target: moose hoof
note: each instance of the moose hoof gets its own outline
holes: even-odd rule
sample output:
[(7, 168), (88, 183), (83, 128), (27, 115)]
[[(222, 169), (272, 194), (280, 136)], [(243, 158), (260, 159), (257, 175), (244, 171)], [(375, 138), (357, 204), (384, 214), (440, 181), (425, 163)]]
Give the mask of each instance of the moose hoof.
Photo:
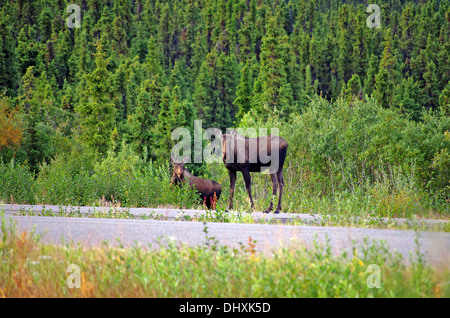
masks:
[(265, 210), (264, 213), (270, 213), (272, 211), (270, 210)]

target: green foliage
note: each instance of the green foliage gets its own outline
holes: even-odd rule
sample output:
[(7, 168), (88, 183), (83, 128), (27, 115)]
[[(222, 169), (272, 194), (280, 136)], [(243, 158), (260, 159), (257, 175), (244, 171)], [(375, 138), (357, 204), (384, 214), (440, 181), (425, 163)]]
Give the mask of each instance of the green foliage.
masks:
[(292, 89), (287, 80), (286, 66), (289, 65), (288, 37), (281, 28), (277, 25), (278, 21), (275, 17), (269, 17), (266, 26), (266, 36), (263, 40), (260, 57), (260, 69), (258, 77), (255, 83), (254, 99), (252, 107), (259, 112), (260, 116), (266, 117), (263, 111), (263, 105), (267, 105), (270, 110), (274, 109), (278, 109), (285, 113), (286, 115), (293, 111), (293, 100)]
[[(439, 297), (448, 298), (450, 291), (448, 287), (449, 274), (448, 268), (428, 265), (419, 250), (407, 261), (401, 255), (390, 250), (384, 242), (365, 240), (361, 246), (354, 245), (351, 251), (334, 251), (329, 240), (323, 242), (317, 239), (308, 247), (293, 240), (288, 247), (274, 249), (270, 256), (261, 252), (259, 243), (251, 238), (235, 247), (220, 246), (214, 237), (210, 237), (205, 223), (205, 244), (194, 247), (180, 245), (169, 239), (162, 239), (158, 245), (148, 248), (137, 245), (130, 247), (114, 247), (106, 244), (100, 248), (84, 248), (70, 245), (60, 246), (42, 243), (30, 235), (19, 236), (14, 230), (7, 228), (2, 222), (3, 239), (0, 246), (3, 264), (0, 268), (0, 287), (5, 297), (152, 297), (233, 298), (266, 297), (363, 298), (398, 298), (403, 297), (420, 298)], [(67, 264), (79, 264), (82, 277), (80, 288), (67, 288)], [(19, 268), (21, 275), (10, 275)], [(172, 311), (180, 312), (180, 308)]]
[(92, 204), (97, 199), (96, 184), (91, 180), (93, 162), (95, 162), (95, 158), (89, 149), (77, 149), (83, 151), (59, 155), (48, 164), (44, 163), (41, 168), (41, 171), (35, 183), (36, 195), (36, 200), (38, 204), (84, 205)]
[[(72, 153), (59, 155), (48, 164), (43, 164), (41, 172), (35, 182), (31, 182), (35, 195), (37, 203), (63, 205), (119, 205), (139, 207), (159, 206), (190, 207), (197, 205), (197, 192), (187, 187), (180, 188), (170, 185), (170, 179), (169, 168), (167, 164), (155, 168), (152, 161), (146, 161), (134, 153), (129, 145), (123, 143), (119, 152), (109, 151), (103, 160), (97, 161), (94, 153), (89, 149), (75, 149)], [(1, 197), (10, 202), (9, 192)], [(22, 199), (20, 203), (29, 203), (28, 199)], [(12, 191), (17, 191), (17, 187), (11, 187)]]
[(103, 154), (106, 152), (112, 143), (112, 131), (114, 127), (116, 109), (111, 101), (112, 93), (112, 86), (110, 80), (110, 73), (107, 69), (109, 61), (105, 58), (105, 54), (102, 50), (102, 46), (99, 42), (97, 45), (97, 52), (95, 55), (95, 61), (97, 68), (90, 74), (86, 74), (86, 85), (84, 95), (80, 103), (76, 106), (75, 111), (79, 114), (81, 123), (81, 135), (83, 140), (93, 149), (98, 151)]
[(15, 203), (35, 203), (34, 181), (33, 176), (28, 167), (16, 163), (13, 158), (9, 163), (0, 162), (0, 200), (4, 202)]
[(443, 115), (445, 115), (449, 116), (450, 114), (450, 80), (449, 82), (439, 97), (440, 110)]
[[(214, 127), (224, 130), (234, 125), (279, 125), (282, 136), (297, 136), (290, 141), (291, 180), (299, 180), (310, 195), (322, 195), (368, 188), (362, 184), (374, 185), (390, 169), (414, 182), (413, 188), (447, 201), (447, 141), (443, 136), (448, 127), (445, 117), (449, 115), (450, 40), (449, 7), (447, 1), (407, 1), (387, 0), (380, 3), (382, 10), (381, 28), (367, 28), (366, 4), (360, 0), (345, 1), (245, 1), (138, 1), (134, 2), (88, 1), (81, 8), (81, 28), (68, 28), (65, 23), (68, 14), (63, 12), (67, 3), (63, 1), (47, 0), (43, 1), (3, 1), (0, 5), (0, 94), (5, 94), (11, 109), (18, 109), (16, 116), (22, 123), (22, 141), (16, 150), (2, 152), (1, 157), (8, 163), (13, 156), (18, 164), (28, 166), (38, 179), (41, 167), (47, 171), (53, 160), (69, 154), (75, 143), (82, 143), (98, 154), (97, 160), (122, 151), (122, 139), (142, 159), (154, 162), (156, 168), (169, 159), (172, 130), (177, 127), (192, 129), (192, 119), (202, 119), (205, 128)], [(292, 206), (302, 200), (292, 187)], [(66, 158), (55, 160), (60, 171), (70, 159)], [(208, 167), (196, 165), (189, 168), (209, 174)], [(266, 178), (261, 178), (260, 190), (265, 193)], [(375, 108), (375, 101), (388, 111)], [(317, 102), (316, 95), (322, 96), (323, 101)], [(372, 106), (361, 106), (363, 101)]]
[[(301, 116), (294, 116), (289, 123), (274, 115), (269, 121), (255, 120), (255, 116), (251, 113), (240, 122), (243, 127), (279, 127), (281, 136), (285, 138), (289, 145), (288, 157), (285, 166), (285, 179), (286, 187), (283, 198), (286, 209), (305, 213), (348, 214), (364, 215), (373, 213), (385, 216), (409, 216), (416, 213), (433, 212), (432, 201), (437, 200), (443, 203), (442, 207), (436, 206), (437, 210), (448, 211), (448, 201), (450, 193), (448, 189), (448, 132), (450, 128), (449, 118), (430, 113), (423, 113), (424, 122), (417, 123), (401, 116), (395, 110), (382, 108), (372, 97), (367, 102), (355, 100), (350, 105), (342, 99), (332, 103), (322, 98), (315, 98)], [(253, 187), (255, 192), (261, 191), (257, 197), (268, 197), (270, 189), (270, 182), (268, 176), (255, 176)], [(256, 203), (258, 208), (264, 208), (261, 201)], [(245, 203), (245, 192), (242, 199)]]

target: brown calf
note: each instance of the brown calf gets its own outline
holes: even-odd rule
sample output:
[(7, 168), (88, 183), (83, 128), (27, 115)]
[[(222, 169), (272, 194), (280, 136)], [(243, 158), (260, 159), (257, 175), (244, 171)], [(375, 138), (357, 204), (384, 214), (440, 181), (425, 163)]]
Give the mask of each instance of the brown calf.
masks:
[(187, 157), (185, 157), (181, 163), (174, 162), (171, 157), (171, 162), (174, 168), (172, 177), (171, 184), (180, 185), (181, 187), (181, 183), (189, 182), (188, 183), (191, 187), (196, 189), (200, 196), (201, 201), (206, 205), (208, 209), (215, 208), (216, 201), (220, 198), (221, 190), (221, 185), (217, 182), (197, 177), (193, 175), (184, 167)]

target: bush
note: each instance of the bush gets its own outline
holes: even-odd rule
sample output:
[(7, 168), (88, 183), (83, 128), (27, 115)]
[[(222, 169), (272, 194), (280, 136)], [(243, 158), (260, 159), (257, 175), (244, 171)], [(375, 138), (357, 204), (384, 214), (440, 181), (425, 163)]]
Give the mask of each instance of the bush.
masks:
[[(424, 212), (431, 208), (425, 201), (431, 201), (430, 196), (439, 195), (444, 211), (450, 199), (450, 158), (448, 150), (450, 146), (450, 119), (430, 112), (424, 112), (422, 122), (411, 121), (393, 109), (386, 109), (378, 105), (375, 100), (346, 102), (342, 99), (332, 103), (316, 96), (302, 114), (292, 116), (288, 123), (274, 113), (266, 123), (258, 119), (258, 114), (250, 113), (241, 120), (241, 127), (276, 127), (280, 129), (280, 135), (286, 139), (289, 145), (287, 158), (284, 169), (284, 177), (286, 185), (283, 197), (283, 206), (298, 212), (305, 205), (321, 202), (313, 197), (326, 195), (325, 201), (332, 206), (328, 210), (320, 203), (321, 209), (334, 214), (333, 202), (340, 200), (341, 196), (353, 195), (355, 199), (369, 202), (367, 196), (377, 201), (360, 205), (366, 212), (370, 209), (380, 215), (407, 215), (420, 211)], [(262, 181), (267, 189), (262, 197), (271, 196), (271, 183)], [(257, 189), (259, 177), (254, 176), (252, 187)]]
[(93, 173), (93, 165), (95, 158), (93, 154), (86, 151), (80, 151), (67, 154), (60, 154), (48, 164), (44, 162), (40, 168), (40, 173), (36, 181), (36, 186), (38, 194), (38, 203), (43, 204), (80, 205), (87, 205), (92, 203), (96, 198), (96, 187), (91, 177)]
[(34, 204), (35, 202), (34, 183), (33, 175), (27, 165), (16, 165), (14, 158), (7, 164), (0, 160), (0, 199), (6, 203), (11, 203)]
[(197, 195), (195, 191), (187, 187), (180, 188), (170, 185), (170, 172), (168, 164), (155, 168), (152, 162), (146, 162), (134, 153), (128, 145), (124, 144), (119, 152), (109, 151), (106, 158), (97, 162), (95, 155), (88, 151), (79, 149), (72, 153), (59, 155), (48, 164), (43, 163), (40, 169), (41, 171), (36, 181), (38, 203), (48, 204), (75, 205), (104, 205), (113, 204), (131, 207), (154, 207), (158, 206), (191, 207), (197, 205)]

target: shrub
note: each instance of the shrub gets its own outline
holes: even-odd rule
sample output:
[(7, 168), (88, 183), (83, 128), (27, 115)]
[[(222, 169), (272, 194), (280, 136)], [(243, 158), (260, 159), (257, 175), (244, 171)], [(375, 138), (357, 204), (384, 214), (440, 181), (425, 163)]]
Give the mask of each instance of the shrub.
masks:
[(43, 163), (40, 168), (40, 173), (37, 178), (36, 182), (37, 196), (38, 203), (45, 204), (78, 205), (87, 205), (92, 203), (96, 198), (96, 190), (95, 185), (91, 178), (93, 172), (92, 167), (95, 158), (93, 154), (85, 151), (57, 155), (55, 159), (51, 160), (50, 164)]
[[(279, 127), (281, 136), (289, 143), (288, 153), (284, 171), (286, 185), (283, 198), (283, 207), (294, 207), (298, 212), (308, 199), (318, 195), (328, 197), (327, 202), (332, 202), (342, 194), (350, 193), (360, 200), (365, 196), (370, 196), (381, 204), (371, 204), (370, 208), (384, 215), (411, 213), (429, 210), (429, 205), (422, 202), (428, 197), (438, 194), (444, 202), (449, 199), (450, 165), (450, 157), (448, 151), (450, 147), (450, 119), (431, 112), (424, 112), (422, 122), (411, 121), (395, 109), (386, 109), (378, 105), (374, 99), (370, 98), (366, 101), (356, 100), (350, 103), (341, 99), (331, 102), (316, 96), (302, 114), (291, 116), (289, 123), (277, 116), (275, 111), (266, 123), (258, 119), (258, 114), (252, 113), (242, 119), (241, 124), (244, 128), (253, 127)], [(265, 184), (265, 197), (270, 196), (270, 182)], [(260, 178), (255, 176), (253, 180), (258, 182)], [(253, 182), (252, 188), (259, 187)], [(409, 207), (411, 212), (405, 212)]]
[(40, 166), (41, 171), (36, 181), (37, 199), (38, 203), (49, 204), (74, 205), (85, 205), (114, 204), (131, 207), (152, 207), (168, 205), (176, 207), (191, 207), (197, 204), (197, 193), (188, 187), (181, 188), (170, 185), (170, 172), (168, 163), (162, 166), (154, 167), (153, 163), (144, 161), (132, 151), (128, 145), (124, 144), (119, 152), (109, 151), (106, 158), (96, 161), (96, 155), (84, 149), (79, 149), (68, 154), (60, 154), (48, 164), (44, 163)]
[(16, 164), (14, 158), (7, 164), (0, 160), (0, 200), (1, 200), (7, 203), (11, 203), (34, 204), (34, 182), (33, 175), (28, 166)]

